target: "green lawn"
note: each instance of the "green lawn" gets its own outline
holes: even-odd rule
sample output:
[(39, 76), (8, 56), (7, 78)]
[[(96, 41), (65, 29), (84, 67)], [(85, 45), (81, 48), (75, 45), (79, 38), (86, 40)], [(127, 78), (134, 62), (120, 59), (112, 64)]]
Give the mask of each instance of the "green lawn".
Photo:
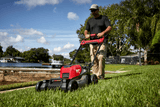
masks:
[(56, 91), (50, 90), (39, 92), (35, 92), (35, 88), (31, 88), (22, 90), (18, 90), (11, 92), (0, 94), (0, 107), (29, 107), (27, 106), (34, 107), (43, 107), (41, 106), (50, 107), (84, 107), (118, 107), (152, 107), (159, 107), (160, 105), (160, 65), (137, 66), (135, 65), (106, 65), (106, 70), (114, 71), (123, 68), (123, 70), (131, 70), (131, 71), (123, 73), (113, 74), (106, 74), (105, 76), (105, 80), (99, 80), (99, 83), (95, 85), (93, 84), (86, 87), (82, 89), (79, 89), (73, 92), (64, 93), (64, 92), (58, 90)]

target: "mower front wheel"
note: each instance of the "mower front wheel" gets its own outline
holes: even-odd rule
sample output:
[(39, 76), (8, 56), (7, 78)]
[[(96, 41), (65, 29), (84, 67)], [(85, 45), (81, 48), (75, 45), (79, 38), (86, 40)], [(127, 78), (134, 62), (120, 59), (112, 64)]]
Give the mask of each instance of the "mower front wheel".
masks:
[(40, 88), (43, 83), (43, 81), (39, 81), (36, 85), (35, 89), (37, 90), (35, 91), (41, 91), (41, 89)]
[(74, 90), (78, 89), (78, 85), (76, 81), (74, 80), (75, 81), (70, 81), (68, 85), (68, 90), (70, 91), (74, 91)]

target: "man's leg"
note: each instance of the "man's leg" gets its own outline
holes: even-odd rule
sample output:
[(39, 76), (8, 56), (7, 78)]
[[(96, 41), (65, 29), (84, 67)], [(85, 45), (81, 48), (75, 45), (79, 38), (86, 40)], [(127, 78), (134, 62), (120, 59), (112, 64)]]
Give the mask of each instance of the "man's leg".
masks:
[[(94, 61), (94, 65), (92, 67), (92, 73), (97, 75), (98, 69), (98, 61), (97, 57)], [(96, 49), (97, 48), (92, 46), (94, 45), (90, 44), (90, 50), (91, 62), (93, 61), (96, 50)]]
[(99, 64), (98, 68), (99, 66), (98, 72), (98, 76), (102, 76), (104, 79), (105, 73), (104, 74), (105, 71), (105, 55), (106, 57), (105, 52), (105, 47), (106, 49), (105, 44), (102, 44), (100, 49), (100, 53), (98, 57)]

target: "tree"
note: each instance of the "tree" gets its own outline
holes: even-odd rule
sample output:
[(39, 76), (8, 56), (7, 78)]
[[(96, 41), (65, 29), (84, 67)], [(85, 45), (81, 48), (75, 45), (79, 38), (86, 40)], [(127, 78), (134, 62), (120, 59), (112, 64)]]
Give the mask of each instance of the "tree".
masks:
[[(80, 49), (76, 56), (75, 61), (84, 63), (85, 62), (89, 62), (90, 61), (90, 57), (89, 56), (91, 55), (87, 55), (90, 53), (88, 52), (87, 52), (86, 48), (82, 48), (81, 51)], [(69, 53), (71, 59), (72, 59), (77, 51), (77, 49), (75, 49), (75, 50)]]
[(50, 57), (48, 53), (49, 50), (47, 49), (45, 49), (42, 47), (35, 49), (37, 58), (39, 61), (39, 62), (43, 62), (41, 61), (45, 62), (49, 62), (49, 57)]
[(59, 60), (63, 61), (64, 59), (65, 58), (61, 55), (57, 55), (53, 54), (52, 56), (54, 60)]
[(24, 57), (27, 62), (36, 62), (34, 63), (43, 62), (49, 62), (49, 57), (50, 57), (48, 53), (48, 49), (40, 48), (35, 49), (37, 48), (32, 48), (28, 51), (24, 51), (22, 56)]
[[(121, 1), (120, 6), (118, 17), (118, 19), (122, 21), (122, 24), (123, 22), (125, 26), (124, 27), (125, 33), (130, 37), (130, 41), (133, 46), (135, 46), (135, 48), (139, 48), (140, 52), (142, 47), (145, 51), (146, 49), (146, 47), (151, 45), (151, 41), (155, 34), (155, 28), (156, 30), (155, 23), (153, 22), (158, 22), (155, 20), (159, 20), (159, 17), (155, 17), (159, 14), (160, 10), (160, 7), (159, 9), (160, 4), (159, 0), (124, 0), (126, 1)], [(153, 17), (154, 19), (153, 21)], [(146, 61), (146, 58), (145, 59)]]
[(4, 56), (9, 55), (13, 57), (21, 56), (23, 54), (21, 52), (16, 49), (12, 46), (8, 46), (5, 52), (4, 51)]
[(2, 48), (3, 48), (0, 44), (0, 57), (4, 56), (3, 55), (3, 51)]
[(155, 44), (150, 47), (150, 50), (148, 54), (149, 54), (148, 57), (149, 60), (152, 61), (150, 60), (155, 61), (159, 61), (160, 63), (160, 42), (159, 42)]
[(158, 43), (160, 43), (160, 29), (155, 35), (153, 39), (152, 40), (152, 46)]

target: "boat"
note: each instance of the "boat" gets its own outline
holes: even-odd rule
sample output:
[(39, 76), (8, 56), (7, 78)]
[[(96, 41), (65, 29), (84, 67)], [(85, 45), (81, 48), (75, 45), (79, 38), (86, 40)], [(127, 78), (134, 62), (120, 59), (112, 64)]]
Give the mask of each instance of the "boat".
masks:
[(60, 69), (64, 64), (64, 61), (59, 61), (52, 59), (52, 63), (51, 64), (52, 68), (56, 68)]

